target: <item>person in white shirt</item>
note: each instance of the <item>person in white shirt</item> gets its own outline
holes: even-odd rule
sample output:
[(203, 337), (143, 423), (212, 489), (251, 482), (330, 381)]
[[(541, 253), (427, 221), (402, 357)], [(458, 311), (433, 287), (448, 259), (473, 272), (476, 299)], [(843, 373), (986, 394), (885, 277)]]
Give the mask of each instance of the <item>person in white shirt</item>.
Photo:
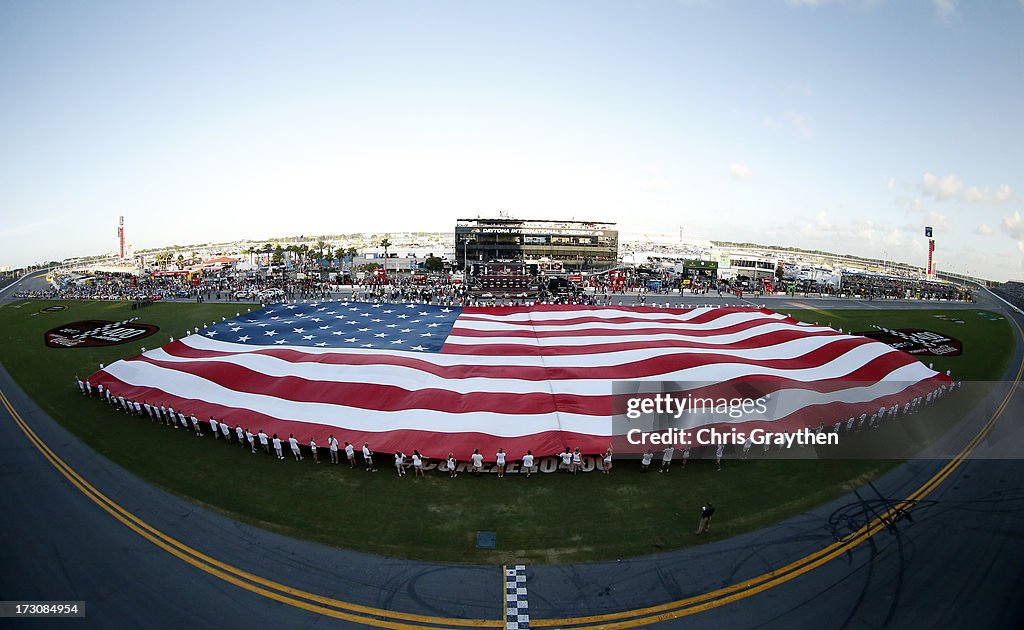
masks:
[(448, 468), (450, 478), (453, 478), (457, 477), (456, 466), (456, 460), (452, 452), (449, 452), (446, 463)]
[(674, 447), (668, 446), (663, 452), (661, 468), (659, 472), (669, 472), (672, 460), (674, 453)]
[(580, 450), (577, 446), (574, 450), (572, 454), (571, 465), (571, 472), (574, 476), (578, 473), (582, 466), (582, 459)]
[(610, 474), (612, 467), (612, 449), (610, 445), (604, 454), (603, 461), (603, 474)]
[(405, 474), (404, 468), (405, 458), (404, 454), (400, 451), (396, 451), (394, 458), (394, 464), (397, 471), (398, 476), (401, 477)]
[(272, 439), (273, 447), (277, 457), (280, 461), (284, 459), (282, 451), (282, 442), (275, 432)]
[(315, 464), (319, 464), (318, 457), (318, 450), (316, 442), (314, 437), (310, 437), (309, 446), (312, 457)]
[(423, 458), (419, 452), (415, 448), (412, 457), (412, 463), (414, 471), (414, 476), (425, 477), (423, 466)]
[(376, 472), (376, 470), (373, 466), (372, 457), (372, 451), (368, 448), (368, 443), (364, 443), (364, 445), (362, 448), (362, 453), (367, 472)]
[(724, 452), (724, 444), (719, 444), (716, 449), (716, 470), (719, 471), (721, 470), (721, 462)]
[(351, 469), (357, 468), (357, 465), (354, 446), (346, 441), (345, 444), (345, 452), (347, 460)]
[(219, 427), (217, 422), (213, 416), (211, 416), (209, 422), (211, 431), (215, 437), (219, 441), (220, 437)]
[(221, 421), (219, 424), (220, 429), (223, 436), (227, 443), (230, 443), (231, 438), (230, 435), (230, 428), (225, 422)]
[(302, 457), (298, 441), (294, 436), (294, 434), (290, 434), (290, 436), (288, 440), (291, 450), (296, 461), (302, 460)]
[(269, 454), (269, 450), (268, 435), (261, 429), (257, 433), (261, 446), (265, 453)]
[(249, 429), (246, 429), (245, 433), (246, 439), (251, 449), (251, 453), (256, 454), (255, 445), (255, 437)]
[(202, 437), (202, 433), (198, 418), (194, 414), (190, 416), (190, 420), (194, 431), (198, 437)]
[(245, 444), (245, 437), (243, 428), (238, 424), (236, 424), (235, 431), (237, 440), (242, 448)]
[(471, 471), (475, 476), (479, 476), (482, 471), (483, 462), (483, 458), (482, 454), (480, 454), (478, 449), (474, 449), (474, 451), (471, 457)]
[(649, 448), (643, 455), (641, 462), (641, 472), (647, 472), (651, 463), (653, 459), (653, 451)]
[(331, 464), (338, 464), (338, 440), (331, 434), (328, 439), (328, 445), (330, 454)]
[(522, 463), (522, 467), (525, 472), (527, 478), (531, 476), (532, 472), (534, 472), (534, 457), (531, 450), (528, 450), (526, 455), (523, 456)]
[(504, 477), (505, 468), (506, 464), (506, 454), (500, 446), (496, 454), (496, 461), (497, 475), (499, 479)]
[(572, 454), (570, 448), (566, 447), (564, 452), (560, 454), (561, 462), (560, 468), (564, 468), (567, 472), (571, 472)]

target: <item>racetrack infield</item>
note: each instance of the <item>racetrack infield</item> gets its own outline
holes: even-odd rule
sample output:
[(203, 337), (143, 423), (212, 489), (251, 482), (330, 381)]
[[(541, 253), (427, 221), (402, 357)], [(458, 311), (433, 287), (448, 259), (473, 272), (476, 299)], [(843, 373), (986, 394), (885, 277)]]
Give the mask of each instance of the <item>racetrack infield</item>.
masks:
[[(300, 538), (388, 556), (453, 562), (486, 563), (507, 561), (562, 562), (621, 558), (688, 546), (697, 541), (692, 534), (694, 509), (710, 496), (720, 508), (709, 540), (731, 537), (783, 519), (835, 498), (892, 468), (898, 460), (728, 460), (722, 472), (716, 472), (712, 462), (697, 461), (668, 475), (640, 474), (633, 462), (619, 461), (613, 475), (544, 475), (528, 479), (460, 476), (456, 481), (437, 473), (425, 479), (397, 479), (386, 466), (377, 474), (309, 462), (280, 461), (242, 449), (118, 414), (97, 400), (84, 400), (74, 387), (73, 376), (90, 374), (101, 361), (106, 363), (181, 336), (185, 328), (233, 315), (244, 307), (237, 304), (158, 304), (136, 312), (123, 303), (67, 303), (67, 311), (40, 313), (51, 302), (19, 301), (0, 309), (0, 321), (5, 339), (0, 358), (22, 387), (51, 415), (97, 451), (150, 482), (237, 519)], [(1007, 320), (982, 317), (975, 311), (948, 311), (964, 324), (934, 317), (947, 311), (857, 311), (785, 311), (797, 318), (857, 331), (879, 324), (894, 327), (919, 327), (949, 334), (964, 342), (963, 356), (934, 359), (936, 369), (951, 369), (957, 378), (980, 381), (996, 379), (1003, 373), (1013, 344)], [(49, 349), (42, 342), (43, 331), (66, 322), (93, 319), (119, 320), (135, 316), (162, 329), (153, 337), (133, 344), (93, 349)], [(969, 400), (944, 400), (941, 414), (916, 415), (922, 440), (952, 423)], [(478, 551), (473, 543), (478, 530), (497, 532), (497, 549)]]

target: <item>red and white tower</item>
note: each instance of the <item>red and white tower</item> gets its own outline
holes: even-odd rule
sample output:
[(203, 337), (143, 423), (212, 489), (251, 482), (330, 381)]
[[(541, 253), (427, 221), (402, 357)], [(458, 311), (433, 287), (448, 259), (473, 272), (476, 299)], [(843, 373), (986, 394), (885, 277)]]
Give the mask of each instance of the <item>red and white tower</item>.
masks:
[(928, 263), (926, 273), (928, 279), (930, 280), (934, 279), (935, 270), (934, 263), (935, 239), (932, 238), (933, 232), (933, 228), (930, 226), (925, 226), (925, 235), (928, 239)]
[(120, 259), (124, 260), (125, 256), (125, 250), (124, 227), (124, 217), (120, 215), (117, 231), (119, 241), (120, 255)]

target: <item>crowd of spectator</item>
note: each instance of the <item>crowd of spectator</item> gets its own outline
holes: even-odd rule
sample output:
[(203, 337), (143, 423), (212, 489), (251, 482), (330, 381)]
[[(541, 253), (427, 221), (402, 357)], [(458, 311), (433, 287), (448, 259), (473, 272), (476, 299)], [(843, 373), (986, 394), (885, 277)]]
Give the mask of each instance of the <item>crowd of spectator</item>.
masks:
[(1024, 283), (1010, 281), (996, 287), (992, 288), (992, 291), (1018, 308), (1024, 309)]
[(896, 299), (911, 299), (965, 301), (972, 301), (973, 297), (970, 290), (959, 285), (908, 278), (862, 274), (844, 273), (841, 280), (840, 289), (843, 294), (871, 299), (891, 300)]

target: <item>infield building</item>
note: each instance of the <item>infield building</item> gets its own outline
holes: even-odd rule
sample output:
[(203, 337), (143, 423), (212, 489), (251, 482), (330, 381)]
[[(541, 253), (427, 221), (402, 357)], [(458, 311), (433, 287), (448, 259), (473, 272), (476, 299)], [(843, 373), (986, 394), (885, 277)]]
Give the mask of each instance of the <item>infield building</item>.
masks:
[(455, 250), (457, 267), (464, 269), (479, 263), (504, 262), (528, 264), (537, 263), (556, 271), (573, 272), (590, 271), (597, 272), (614, 268), (618, 260), (618, 232), (614, 223), (554, 220), (524, 220), (507, 218), (485, 219), (458, 219), (455, 230)]

